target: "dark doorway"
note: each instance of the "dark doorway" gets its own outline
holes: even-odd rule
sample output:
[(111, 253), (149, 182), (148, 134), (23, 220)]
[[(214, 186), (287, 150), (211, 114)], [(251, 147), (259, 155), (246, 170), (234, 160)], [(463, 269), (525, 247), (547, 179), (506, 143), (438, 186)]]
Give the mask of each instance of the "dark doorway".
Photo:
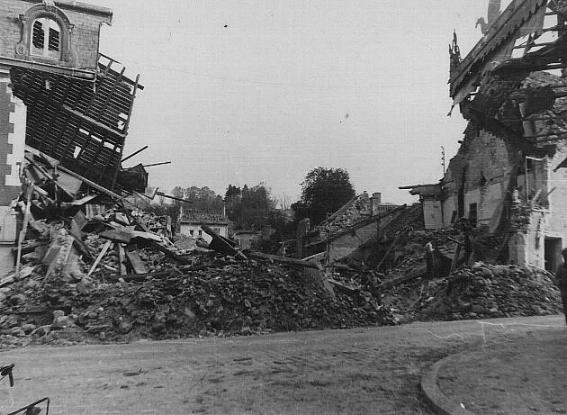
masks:
[(561, 238), (556, 238), (546, 237), (544, 249), (545, 249), (545, 269), (550, 272), (555, 272), (560, 264), (561, 262), (561, 258), (562, 242)]
[(478, 218), (478, 214), (477, 203), (471, 203), (469, 206), (469, 221), (471, 225), (471, 226), (475, 227), (477, 226)]
[(458, 218), (463, 218), (464, 216), (465, 211), (464, 200), (465, 191), (466, 175), (466, 169), (463, 169), (462, 177), (458, 192), (457, 210)]

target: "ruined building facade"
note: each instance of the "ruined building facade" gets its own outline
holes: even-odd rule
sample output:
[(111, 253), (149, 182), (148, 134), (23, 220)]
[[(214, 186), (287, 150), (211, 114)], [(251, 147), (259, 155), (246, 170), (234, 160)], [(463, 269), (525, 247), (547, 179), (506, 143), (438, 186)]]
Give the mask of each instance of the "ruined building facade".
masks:
[(456, 35), (450, 48), (451, 62), (451, 97), (468, 123), (458, 153), (450, 162), (446, 173), (439, 183), (405, 187), (420, 196), (426, 228), (435, 229), (450, 226), (461, 218), (466, 218), (479, 230), (504, 236), (504, 246), (509, 262), (523, 265), (527, 264), (555, 271), (561, 259), (560, 250), (567, 246), (567, 95), (567, 80), (563, 75), (567, 62), (565, 58), (567, 3), (562, 1), (514, 0), (489, 23), (483, 37), (465, 58), (461, 59)]
[(96, 185), (113, 190), (118, 190), (126, 174), (139, 176), (146, 179), (145, 172), (125, 172), (120, 164), (136, 91), (143, 88), (137, 82), (126, 77), (122, 65), (99, 53), (100, 26), (112, 23), (112, 10), (69, 0), (1, 0), (0, 5), (0, 128), (0, 243), (12, 243), (15, 238), (16, 222), (10, 204), (20, 191), (19, 167), (24, 160), (24, 150), (39, 152), (53, 163), (84, 177)]

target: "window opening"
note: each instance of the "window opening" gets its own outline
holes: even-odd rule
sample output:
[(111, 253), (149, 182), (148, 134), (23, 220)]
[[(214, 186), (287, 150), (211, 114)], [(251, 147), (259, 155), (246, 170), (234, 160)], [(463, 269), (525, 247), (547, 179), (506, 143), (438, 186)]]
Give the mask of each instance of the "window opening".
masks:
[(57, 22), (49, 18), (44, 18), (46, 17), (35, 20), (32, 26), (32, 32), (31, 53), (32, 55), (55, 59), (60, 59), (61, 53), (61, 29)]
[(51, 27), (49, 30), (49, 37), (48, 50), (53, 51), (59, 51), (60, 49), (60, 42), (59, 40), (60, 36), (59, 31), (55, 30)]
[(43, 23), (38, 20), (34, 22), (33, 27), (33, 47), (38, 49), (42, 49), (44, 44), (44, 34)]

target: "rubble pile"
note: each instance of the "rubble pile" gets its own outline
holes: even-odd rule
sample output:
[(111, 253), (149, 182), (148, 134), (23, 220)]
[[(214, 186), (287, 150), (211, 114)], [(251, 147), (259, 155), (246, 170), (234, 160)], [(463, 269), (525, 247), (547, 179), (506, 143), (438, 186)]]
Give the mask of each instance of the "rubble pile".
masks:
[(534, 267), (522, 267), (511, 265), (491, 265), (483, 263), (475, 263), (472, 267), (459, 269), (447, 278), (433, 281), (426, 285), (413, 311), (416, 318), (420, 320), (446, 320), (540, 315), (556, 314), (561, 311), (561, 300), (559, 291), (554, 282), (552, 275), (545, 271)]
[(48, 274), (45, 266), (27, 268), (28, 276), (3, 289), (0, 328), (1, 334), (19, 337), (30, 335), (32, 340), (41, 342), (50, 341), (57, 330), (73, 329), (85, 338), (113, 341), (118, 341), (133, 337), (158, 339), (211, 334), (220, 335), (246, 334), (319, 328), (339, 328), (374, 325), (393, 324), (394, 320), (388, 309), (378, 304), (363, 293), (357, 296), (337, 292), (333, 298), (318, 283), (306, 278), (300, 270), (289, 271), (280, 266), (257, 261), (239, 261), (213, 253), (193, 254), (194, 264), (181, 267), (166, 259), (161, 265), (166, 271), (153, 277), (125, 281), (125, 277), (112, 280), (96, 277), (79, 277), (59, 272)]
[(203, 224), (203, 229), (214, 238), (210, 244), (191, 238), (170, 239), (170, 222), (167, 218), (136, 214), (122, 202), (123, 197), (82, 177), (61, 171), (62, 167), (46, 157), (29, 154), (24, 168), (24, 191), (14, 205), (24, 218), (18, 247), (13, 250), (17, 261), (16, 271), (0, 280), (0, 345), (26, 344), (30, 342), (51, 343), (61, 340), (84, 341), (121, 341), (136, 338), (166, 339), (184, 336), (250, 334), (277, 331), (393, 324), (394, 320), (390, 312), (365, 291), (335, 292), (323, 283), (322, 272), (314, 264), (304, 261), (252, 252), (241, 253), (230, 240), (222, 237)]

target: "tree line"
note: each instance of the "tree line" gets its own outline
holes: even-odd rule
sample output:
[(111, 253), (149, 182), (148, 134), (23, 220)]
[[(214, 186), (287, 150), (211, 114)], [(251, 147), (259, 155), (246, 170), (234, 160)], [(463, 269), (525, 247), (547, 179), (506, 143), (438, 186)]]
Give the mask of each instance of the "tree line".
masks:
[[(172, 191), (172, 196), (186, 201), (185, 210), (215, 213), (224, 213), (233, 224), (234, 230), (260, 230), (266, 226), (272, 226), (279, 234), (291, 236), (294, 232), (297, 222), (305, 218), (309, 218), (312, 225), (316, 225), (320, 223), (355, 196), (355, 190), (351, 183), (348, 171), (341, 168), (331, 168), (317, 167), (307, 173), (304, 180), (301, 184), (301, 198), (294, 203), (289, 203), (288, 197), (284, 196), (279, 199), (273, 196), (268, 185), (262, 183), (252, 186), (245, 185), (241, 187), (236, 185), (229, 184), (223, 196), (217, 194), (207, 186), (201, 187), (194, 186), (186, 187), (176, 186)], [(162, 208), (162, 214), (167, 214), (177, 220), (182, 202), (175, 200), (173, 204)], [(288, 207), (292, 212), (291, 218)]]

